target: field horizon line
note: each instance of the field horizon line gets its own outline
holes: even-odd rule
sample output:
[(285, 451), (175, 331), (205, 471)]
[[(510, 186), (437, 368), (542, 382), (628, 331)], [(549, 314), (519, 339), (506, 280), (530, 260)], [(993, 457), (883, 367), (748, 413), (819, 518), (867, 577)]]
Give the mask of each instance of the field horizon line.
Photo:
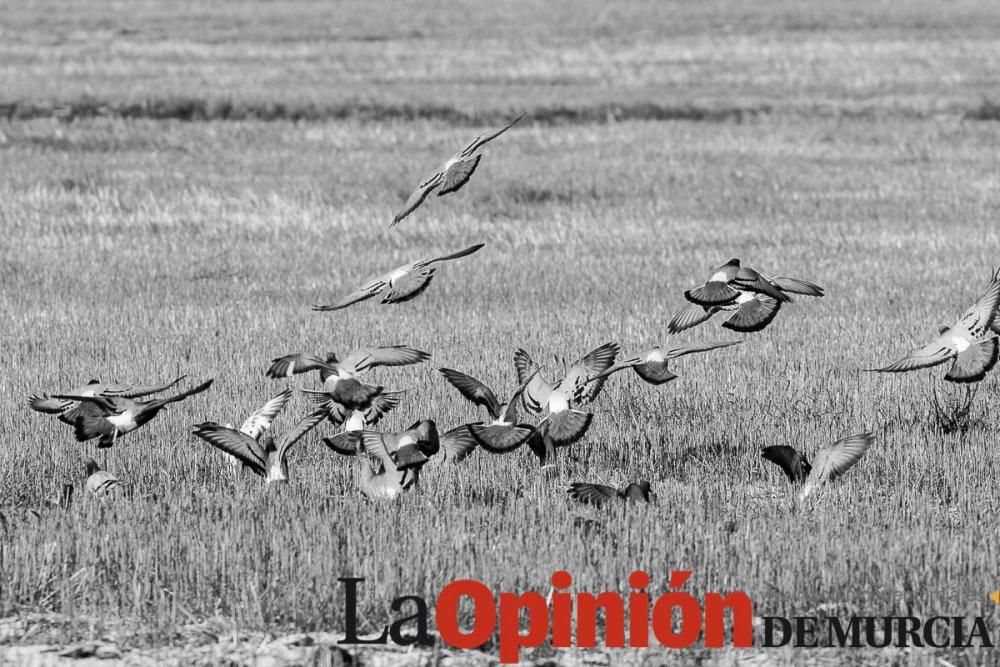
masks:
[(0, 118), (12, 121), (55, 119), (66, 121), (97, 118), (151, 120), (175, 120), (185, 122), (209, 122), (213, 121), (314, 122), (353, 120), (367, 123), (429, 121), (440, 121), (459, 126), (477, 126), (504, 122), (522, 110), (533, 123), (555, 126), (603, 124), (628, 121), (684, 121), (714, 123), (740, 123), (760, 117), (785, 115), (864, 119), (900, 117), (919, 120), (944, 115), (960, 115), (963, 120), (1000, 121), (1000, 103), (984, 97), (979, 105), (936, 110), (874, 105), (857, 108), (827, 105), (805, 107), (764, 104), (735, 105), (685, 104), (672, 105), (641, 101), (621, 104), (606, 103), (579, 107), (561, 105), (541, 106), (525, 109), (468, 110), (448, 105), (397, 104), (372, 102), (348, 102), (336, 104), (240, 101), (222, 98), (172, 97), (156, 97), (138, 101), (124, 101), (85, 96), (71, 100), (55, 102), (18, 101), (0, 102)]

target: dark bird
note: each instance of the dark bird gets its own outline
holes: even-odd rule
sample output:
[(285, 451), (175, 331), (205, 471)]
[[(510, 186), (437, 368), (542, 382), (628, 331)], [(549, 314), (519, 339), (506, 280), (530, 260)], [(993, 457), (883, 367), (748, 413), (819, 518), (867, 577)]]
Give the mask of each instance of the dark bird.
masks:
[(523, 118), (523, 113), (498, 131), (480, 135), (453, 156), (431, 175), (420, 182), (396, 215), (389, 227), (395, 226), (421, 205), (428, 196), (436, 190), (439, 197), (459, 190), (471, 178), (483, 155), (477, 153), (484, 145), (503, 134)]
[(723, 265), (715, 269), (712, 275), (705, 284), (688, 290), (684, 294), (688, 301), (703, 306), (718, 306), (731, 303), (736, 300), (741, 292), (751, 292), (764, 294), (780, 302), (792, 301), (779, 287), (750, 267), (742, 266), (739, 259), (733, 258)]
[(774, 320), (781, 308), (781, 302), (763, 294), (742, 291), (734, 301), (724, 305), (705, 307), (691, 303), (675, 315), (668, 325), (668, 333), (675, 334), (703, 323), (719, 312), (732, 313), (722, 324), (724, 328), (743, 333), (757, 332), (763, 330)]
[(679, 377), (669, 369), (669, 362), (674, 359), (694, 353), (700, 353), (740, 344), (741, 340), (729, 342), (712, 342), (687, 344), (665, 350), (657, 346), (639, 355), (620, 361), (613, 366), (589, 379), (588, 382), (598, 381), (619, 371), (630, 368), (643, 380), (648, 384), (659, 385), (664, 384)]
[(169, 398), (140, 401), (125, 397), (53, 395), (53, 398), (79, 401), (78, 413), (74, 421), (75, 437), (80, 442), (98, 438), (98, 448), (112, 447), (119, 437), (136, 430), (150, 421), (167, 405), (178, 402), (207, 390), (212, 385), (213, 379), (198, 386)]
[(429, 287), (437, 268), (434, 264), (466, 257), (480, 250), (486, 244), (480, 243), (450, 255), (426, 259), (402, 265), (389, 272), (370, 279), (357, 290), (333, 305), (313, 305), (312, 311), (333, 311), (342, 309), (359, 302), (381, 295), (381, 303), (386, 304), (400, 303), (413, 299), (422, 293)]
[(811, 464), (806, 455), (789, 446), (782, 445), (765, 447), (762, 451), (762, 457), (778, 465), (792, 484), (802, 485), (797, 498), (802, 501), (813, 491), (829, 481), (833, 481), (844, 474), (860, 460), (870, 447), (874, 438), (870, 432), (844, 438), (820, 450)]
[(996, 269), (984, 294), (950, 327), (941, 327), (936, 339), (903, 359), (883, 368), (871, 369), (876, 372), (905, 372), (932, 367), (951, 361), (951, 366), (944, 379), (955, 383), (971, 383), (980, 381), (996, 365), (1000, 349), (997, 338), (996, 323), (1000, 301), (1000, 269)]
[(73, 408), (78, 398), (97, 396), (119, 396), (127, 398), (137, 398), (165, 391), (179, 383), (187, 376), (181, 376), (170, 382), (162, 385), (142, 385), (111, 383), (103, 383), (95, 379), (90, 380), (87, 384), (64, 392), (55, 392), (61, 395), (74, 397), (70, 399), (57, 399), (46, 393), (29, 395), (29, 406), (34, 410), (41, 413), (58, 415), (60, 420), (68, 424), (74, 424), (77, 413)]
[(310, 394), (313, 399), (327, 411), (327, 420), (344, 431), (361, 431), (376, 426), (384, 415), (398, 406), (404, 395), (403, 391), (380, 393), (372, 399), (368, 408), (362, 410), (349, 409), (331, 399), (326, 393)]
[(651, 484), (647, 481), (640, 481), (635, 483), (631, 483), (621, 490), (611, 486), (597, 484), (577, 482), (570, 485), (568, 492), (571, 497), (583, 503), (595, 505), (601, 507), (612, 501), (643, 502), (647, 503), (656, 500), (656, 496), (651, 490)]
[(291, 447), (328, 416), (324, 409), (316, 409), (302, 419), (276, 443), (270, 433), (265, 430), (258, 430), (256, 437), (214, 422), (198, 423), (194, 428), (194, 434), (209, 444), (236, 458), (255, 474), (264, 478), (267, 484), (288, 481), (287, 455)]
[(361, 485), (367, 496), (391, 497), (418, 484), (420, 470), (441, 447), (436, 426), (432, 420), (421, 420), (403, 431), (395, 433), (368, 431), (349, 431), (322, 440), (329, 448), (342, 455), (353, 456), (363, 453), (381, 465), (381, 472), (369, 466), (367, 474), (362, 467)]
[(274, 359), (266, 373), (268, 377), (277, 378), (318, 370), (324, 386), (324, 391), (303, 390), (306, 394), (326, 396), (350, 411), (365, 411), (372, 407), (372, 402), (383, 393), (383, 387), (364, 384), (357, 377), (378, 366), (394, 367), (420, 363), (430, 358), (428, 353), (405, 346), (391, 346), (359, 349), (350, 353), (340, 361), (334, 353), (329, 353), (325, 359), (311, 355), (294, 354)]

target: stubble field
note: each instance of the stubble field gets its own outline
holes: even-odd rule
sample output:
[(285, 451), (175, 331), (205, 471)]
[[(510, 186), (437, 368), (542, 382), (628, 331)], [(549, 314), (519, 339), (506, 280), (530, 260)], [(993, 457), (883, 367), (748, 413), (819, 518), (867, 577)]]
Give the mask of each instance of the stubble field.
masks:
[[(654, 593), (665, 591), (670, 569), (691, 569), (691, 592), (746, 590), (760, 615), (802, 615), (822, 604), (843, 603), (870, 615), (993, 615), (986, 593), (998, 588), (996, 376), (983, 381), (967, 433), (941, 433), (929, 411), (938, 371), (886, 377), (861, 372), (903, 356), (974, 301), (999, 262), (997, 125), (976, 120), (994, 94), (1000, 12), (971, 2), (947, 14), (918, 3), (905, 12), (855, 7), (797, 12), (779, 3), (735, 16), (725, 2), (668, 8), (651, 2), (613, 11), (544, 5), (521, 7), (518, 21), (498, 8), (466, 7), (467, 27), (426, 4), (372, 25), (372, 12), (297, 5), (272, 20), (249, 17), (256, 5), (217, 8), (197, 21), (146, 3), (127, 15), (95, 2), (85, 17), (78, 8), (16, 10), (2, 21), (0, 88), (13, 116), (0, 123), (0, 204), (4, 371), (0, 376), (0, 508), (9, 524), (0, 541), (0, 616), (54, 612), (66, 639), (115, 633), (134, 645), (173, 642), (199, 623), (250, 631), (337, 630), (343, 627), (342, 576), (366, 576), (361, 605), (364, 630), (379, 629), (396, 594), (434, 595), (448, 581), (469, 576), (503, 591), (548, 590), (551, 572), (567, 568), (581, 591), (625, 590), (633, 568), (651, 572)], [(290, 454), (291, 485), (269, 489), (250, 475), (234, 482), (222, 476), (223, 456), (190, 434), (195, 422), (241, 420), (287, 384), (263, 377), (270, 359), (286, 353), (340, 351), (377, 344), (408, 344), (433, 354), (429, 364), (377, 373), (378, 384), (408, 392), (386, 429), (433, 417), (443, 429), (482, 418), (435, 371), (442, 365), (467, 372), (508, 394), (515, 386), (512, 352), (522, 346), (552, 370), (606, 341), (620, 341), (625, 355), (658, 343), (744, 339), (743, 345), (677, 362), (680, 379), (658, 390), (625, 373), (609, 381), (586, 439), (563, 452), (555, 478), (542, 478), (529, 451), (498, 458), (481, 452), (459, 465), (431, 461), (417, 491), (389, 503), (368, 502), (357, 490), (354, 464), (323, 447), (321, 426)], [(91, 378), (157, 383), (180, 375), (216, 381), (212, 389), (167, 411), (96, 458), (148, 499), (104, 504), (84, 497), (82, 459), (97, 450), (74, 442), (70, 428), (27, 409), (28, 393), (71, 388)], [(820, 283), (825, 299), (799, 298), (763, 333), (741, 336), (711, 323), (670, 338), (665, 325), (684, 303), (682, 293), (732, 255), (764, 270)], [(808, 450), (868, 429), (878, 440), (855, 470), (801, 507), (759, 448), (782, 443)], [(483, 252), (441, 268), (426, 295), (400, 306), (362, 304), (332, 315), (310, 312), (382, 269), (483, 241)], [(385, 226), (418, 179), (478, 132), (524, 109), (529, 117), (489, 147), (476, 175), (461, 193), (428, 202), (393, 232)], [(566, 498), (569, 480), (622, 484), (649, 478), (660, 498), (654, 505), (593, 511)], [(180, 98), (200, 109), (243, 108), (237, 119), (150, 117)], [(74, 507), (32, 515), (65, 479), (78, 485)], [(297, 396), (277, 430), (308, 409)], [(295, 26), (315, 8), (322, 19)]]

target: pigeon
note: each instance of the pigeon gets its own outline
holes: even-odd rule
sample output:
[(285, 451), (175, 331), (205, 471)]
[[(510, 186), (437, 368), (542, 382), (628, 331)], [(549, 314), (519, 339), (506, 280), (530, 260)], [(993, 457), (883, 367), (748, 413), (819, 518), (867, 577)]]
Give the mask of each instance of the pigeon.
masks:
[(312, 310), (322, 312), (339, 310), (381, 294), (381, 304), (393, 304), (408, 301), (423, 293), (429, 286), (437, 268), (434, 264), (466, 257), (485, 247), (485, 243), (479, 243), (453, 254), (420, 260), (400, 266), (387, 273), (371, 278), (358, 289), (333, 305), (313, 305)]
[(95, 379), (90, 380), (87, 384), (64, 392), (56, 392), (61, 395), (75, 397), (71, 399), (57, 399), (45, 393), (29, 395), (29, 407), (38, 412), (57, 415), (59, 419), (65, 423), (72, 425), (78, 413), (73, 409), (76, 404), (75, 400), (80, 397), (97, 396), (120, 396), (128, 398), (138, 398), (170, 389), (187, 376), (181, 376), (170, 382), (162, 385), (155, 386), (109, 383), (103, 383)]
[(494, 132), (480, 135), (461, 150), (455, 154), (436, 171), (421, 182), (411, 194), (403, 206), (395, 215), (389, 226), (391, 228), (398, 224), (420, 206), (429, 195), (436, 190), (439, 197), (459, 190), (469, 180), (476, 169), (482, 157), (478, 151), (487, 143), (500, 136), (521, 120), (526, 114), (522, 113), (504, 127)]
[(910, 355), (886, 367), (871, 370), (875, 372), (889, 373), (904, 372), (933, 367), (951, 361), (951, 365), (944, 379), (956, 383), (972, 383), (980, 381), (997, 363), (1000, 346), (994, 328), (1000, 304), (1000, 269), (996, 269), (986, 290), (975, 303), (950, 327), (940, 328), (938, 337)]
[[(268, 401), (260, 408), (246, 418), (240, 427), (239, 432), (259, 442), (264, 434), (270, 427), (273, 421), (286, 406), (293, 394), (292, 389), (288, 388), (278, 394)], [(235, 474), (240, 466), (244, 468), (249, 467), (237, 457), (226, 452), (225, 456), (229, 466), (230, 473)], [(225, 428), (234, 430), (234, 425), (226, 422)]]
[(593, 401), (600, 392), (606, 378), (602, 378), (588, 383), (591, 378), (604, 372), (613, 366), (620, 347), (617, 343), (609, 342), (591, 351), (569, 368), (563, 378), (555, 383), (547, 381), (538, 373), (540, 369), (525, 350), (519, 349), (514, 352), (514, 361), (519, 383), (527, 383), (522, 395), (522, 403), (527, 410), (533, 413), (540, 413), (547, 403), (552, 392), (558, 389), (564, 394), (581, 403)]
[(802, 485), (797, 498), (802, 500), (828, 481), (833, 481), (844, 474), (860, 460), (870, 447), (874, 439), (872, 433), (863, 433), (842, 439), (829, 446), (821, 448), (811, 464), (807, 457), (792, 447), (783, 445), (765, 447), (762, 451), (763, 458), (776, 464), (780, 467), (792, 484)]
[(669, 361), (676, 358), (690, 354), (710, 351), (740, 344), (741, 341), (724, 342), (693, 343), (664, 350), (657, 345), (652, 348), (638, 355), (619, 362), (606, 370), (590, 378), (587, 382), (595, 382), (622, 370), (630, 368), (646, 383), (654, 385), (661, 385), (679, 377), (669, 370)]
[(277, 482), (288, 483), (287, 454), (291, 447), (328, 416), (326, 410), (318, 408), (304, 417), (276, 444), (270, 433), (263, 429), (256, 431), (256, 436), (213, 422), (205, 422), (194, 426), (194, 434), (209, 444), (238, 459), (255, 474), (264, 478), (267, 485)]
[(85, 472), (87, 476), (86, 483), (86, 488), (88, 492), (95, 496), (104, 497), (123, 490), (123, 486), (115, 475), (101, 468), (97, 462), (92, 458), (85, 459)]
[[(397, 433), (368, 431), (357, 431), (345, 432), (333, 437), (324, 438), (323, 442), (331, 449), (342, 455), (351, 456), (366, 454), (366, 458), (374, 459), (381, 464), (382, 472), (369, 469), (371, 477), (362, 469), (362, 491), (366, 484), (388, 484), (394, 491), (393, 495), (418, 484), (420, 470), (441, 447), (436, 426), (432, 420), (422, 420)], [(388, 475), (380, 479), (375, 479), (379, 474)]]
[(53, 398), (79, 401), (78, 413), (74, 421), (75, 436), (78, 442), (99, 438), (97, 447), (104, 448), (113, 446), (119, 437), (136, 430), (154, 418), (164, 407), (205, 391), (212, 385), (213, 380), (209, 380), (200, 385), (169, 398), (155, 399), (147, 401), (139, 401), (121, 396), (91, 396), (53, 395)]
[(774, 320), (781, 308), (781, 302), (763, 294), (748, 292), (741, 292), (734, 301), (723, 305), (706, 307), (695, 304), (689, 304), (681, 311), (675, 315), (668, 325), (668, 332), (673, 335), (703, 323), (719, 312), (733, 313), (721, 324), (724, 328), (743, 333), (760, 332)]
[(399, 345), (395, 346), (366, 348), (353, 351), (341, 360), (332, 352), (325, 359), (312, 355), (294, 354), (274, 359), (266, 373), (268, 377), (277, 378), (318, 370), (324, 385), (324, 391), (303, 390), (305, 394), (329, 398), (349, 411), (365, 411), (372, 407), (373, 401), (383, 393), (383, 387), (364, 384), (356, 378), (372, 368), (379, 366), (400, 366), (420, 363), (430, 358), (428, 353), (409, 347)]
[(501, 403), (491, 389), (481, 381), (467, 374), (448, 368), (438, 369), (449, 383), (453, 386), (468, 400), (487, 409), (492, 420), (482, 423), (466, 424), (450, 431), (442, 436), (441, 443), (447, 460), (457, 462), (467, 457), (479, 443), (487, 452), (499, 454), (513, 451), (526, 442), (535, 430), (532, 425), (517, 423), (517, 404), (528, 383), (537, 374), (537, 370), (525, 379), (506, 403)]
[(401, 391), (395, 391), (380, 394), (374, 397), (366, 409), (349, 409), (332, 400), (326, 393), (310, 394), (311, 398), (327, 411), (327, 420), (336, 426), (341, 427), (343, 432), (365, 430), (377, 425), (384, 415), (398, 406), (405, 393)]
[(631, 483), (621, 490), (611, 486), (599, 484), (576, 482), (570, 485), (568, 492), (571, 497), (583, 503), (602, 507), (612, 501), (643, 502), (648, 503), (656, 500), (656, 496), (651, 490), (651, 484), (647, 481), (640, 481), (635, 483)]

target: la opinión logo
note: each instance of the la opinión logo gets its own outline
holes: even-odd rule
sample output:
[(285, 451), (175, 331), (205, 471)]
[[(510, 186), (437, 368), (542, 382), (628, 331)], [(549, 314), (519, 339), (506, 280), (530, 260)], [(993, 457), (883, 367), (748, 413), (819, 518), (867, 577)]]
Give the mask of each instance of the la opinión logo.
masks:
[[(726, 611), (732, 616), (731, 645), (735, 647), (753, 646), (753, 606), (750, 597), (744, 592), (707, 593), (702, 601), (681, 589), (692, 574), (688, 570), (675, 570), (669, 576), (670, 591), (652, 600), (646, 591), (651, 579), (645, 571), (633, 571), (628, 580), (632, 591), (626, 595), (610, 591), (595, 594), (567, 592), (574, 580), (569, 572), (557, 571), (551, 576), (552, 592), (549, 599), (538, 592), (496, 594), (482, 582), (471, 579), (456, 580), (446, 585), (436, 597), (434, 619), (438, 634), (444, 642), (457, 649), (474, 649), (487, 643), (496, 635), (500, 662), (506, 664), (519, 662), (521, 649), (536, 647), (548, 641), (557, 648), (591, 648), (597, 646), (599, 612), (604, 620), (604, 646), (612, 647), (648, 648), (651, 635), (663, 647), (680, 649), (692, 646), (701, 639), (705, 647), (715, 648), (724, 646)], [(377, 637), (365, 639), (358, 637), (357, 603), (359, 588), (365, 578), (345, 577), (338, 580), (345, 585), (345, 637), (341, 644), (386, 644), (390, 638), (394, 644), (432, 643), (428, 634), (429, 610), (426, 600), (413, 594), (392, 600), (390, 609), (395, 613), (409, 606), (413, 614), (394, 620)], [(472, 627), (464, 630), (460, 624), (460, 605), (464, 599), (472, 606)], [(415, 634), (403, 635), (406, 626), (414, 626)]]

